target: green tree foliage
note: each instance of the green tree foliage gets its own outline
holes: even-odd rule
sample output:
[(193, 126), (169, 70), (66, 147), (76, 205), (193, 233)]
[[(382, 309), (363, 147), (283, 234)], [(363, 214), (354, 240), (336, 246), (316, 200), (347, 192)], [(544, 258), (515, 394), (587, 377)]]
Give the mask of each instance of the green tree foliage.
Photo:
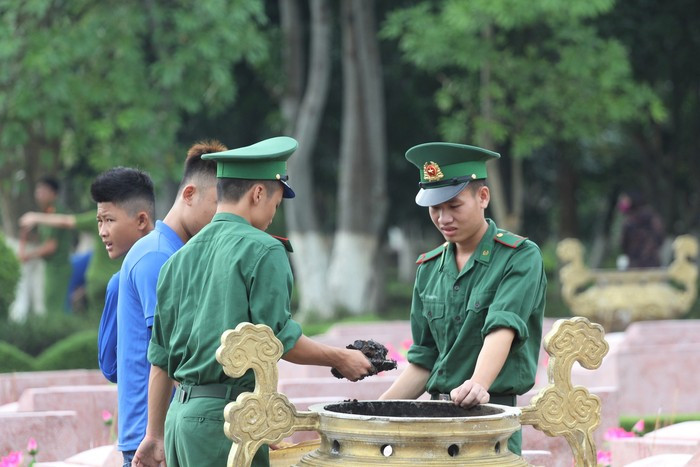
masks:
[(5, 242), (4, 236), (0, 232), (0, 321), (6, 320), (9, 313), (9, 308), (13, 301), (14, 301), (17, 283), (19, 279), (20, 273), (19, 263), (14, 253)]
[(662, 122), (639, 121), (625, 129), (627, 145), (620, 157), (619, 171), (623, 178), (619, 181), (622, 188), (634, 188), (643, 191), (663, 216), (669, 233), (680, 234), (698, 230), (700, 226), (700, 179), (696, 176), (700, 170), (698, 154), (700, 143), (700, 59), (700, 3), (693, 0), (618, 0), (613, 10), (599, 21), (601, 30), (625, 44), (629, 51), (630, 60), (637, 79), (653, 88), (668, 110), (668, 118)]
[[(384, 26), (384, 36), (399, 39), (403, 55), (418, 67), (433, 72), (443, 85), (436, 95), (436, 102), (445, 115), (441, 123), (441, 132), (446, 139), (456, 141), (474, 141), (479, 134), (487, 133), (496, 145), (508, 144), (512, 155), (525, 157), (555, 141), (593, 140), (604, 136), (610, 124), (650, 113), (659, 120), (664, 117), (663, 107), (650, 89), (633, 82), (626, 50), (618, 40), (602, 38), (589, 22), (613, 6), (613, 0), (596, 0), (588, 2), (562, 2), (543, 0), (529, 2), (480, 0), (465, 2), (453, 0), (436, 3), (426, 2), (391, 14)], [(487, 96), (494, 114), (485, 120), (482, 102)], [(488, 67), (490, 74), (488, 83), (483, 82), (481, 74)]]
[[(120, 0), (102, 1), (0, 0), (0, 164), (0, 178), (8, 184), (24, 171), (24, 179), (33, 182), (38, 171), (49, 172), (87, 164), (97, 171), (116, 165), (135, 165), (163, 175), (180, 170), (182, 151), (177, 148), (177, 135), (186, 117), (191, 114), (214, 115), (231, 103), (237, 93), (233, 64), (243, 61), (256, 63), (267, 58), (267, 40), (262, 28), (266, 20), (262, 0), (187, 2)], [(10, 187), (5, 186), (5, 194), (12, 193)]]

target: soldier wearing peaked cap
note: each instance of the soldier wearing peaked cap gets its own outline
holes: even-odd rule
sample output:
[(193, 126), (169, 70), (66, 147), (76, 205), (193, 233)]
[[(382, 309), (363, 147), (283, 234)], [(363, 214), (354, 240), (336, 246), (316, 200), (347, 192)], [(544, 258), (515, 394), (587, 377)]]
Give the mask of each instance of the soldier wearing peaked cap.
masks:
[[(157, 466), (164, 458), (169, 467), (212, 465), (225, 465), (232, 443), (223, 432), (223, 411), (226, 404), (243, 392), (253, 391), (255, 383), (252, 371), (237, 380), (227, 376), (215, 357), (222, 333), (244, 322), (269, 325), (284, 347), (283, 358), (294, 363), (336, 367), (349, 380), (356, 380), (368, 374), (373, 367), (361, 352), (318, 344), (303, 335), (300, 325), (291, 318), (290, 310), (292, 275), (287, 254), (292, 249), (288, 242), (265, 234), (283, 198), (294, 198), (294, 192), (287, 182), (286, 161), (296, 149), (298, 143), (290, 137), (276, 137), (245, 147), (206, 155), (202, 158), (217, 161), (218, 205), (213, 221), (165, 264), (158, 281), (157, 305), (148, 357), (152, 365), (149, 386), (149, 418), (146, 436), (135, 457), (136, 465)], [(252, 462), (256, 466), (269, 465), (268, 446), (262, 446)], [(168, 408), (173, 380), (179, 383), (173, 400)]]
[[(541, 253), (533, 242), (501, 229), (483, 214), (490, 201), (490, 193), (485, 181), (487, 174), (486, 161), (501, 157), (497, 153), (473, 146), (438, 142), (418, 145), (407, 151), (406, 158), (418, 168), (421, 180), (415, 203), (428, 207), (431, 219), (446, 240), (445, 244), (419, 256), (411, 310), (413, 343), (408, 353), (409, 366), (380, 399), (415, 399), (427, 390), (433, 398), (449, 398), (456, 404), (467, 407), (486, 402), (514, 406), (518, 395), (525, 393), (534, 385), (541, 339), (546, 283)], [(509, 441), (509, 449), (518, 455), (521, 450), (521, 435), (519, 431)]]

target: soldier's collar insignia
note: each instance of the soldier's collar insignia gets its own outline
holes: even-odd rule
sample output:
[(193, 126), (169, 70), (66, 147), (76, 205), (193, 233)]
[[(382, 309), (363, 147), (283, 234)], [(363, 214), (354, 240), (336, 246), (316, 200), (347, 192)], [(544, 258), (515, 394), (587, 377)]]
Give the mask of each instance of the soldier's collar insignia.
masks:
[(438, 164), (432, 161), (425, 163), (423, 167), (423, 176), (424, 180), (428, 182), (432, 182), (441, 180), (444, 176)]

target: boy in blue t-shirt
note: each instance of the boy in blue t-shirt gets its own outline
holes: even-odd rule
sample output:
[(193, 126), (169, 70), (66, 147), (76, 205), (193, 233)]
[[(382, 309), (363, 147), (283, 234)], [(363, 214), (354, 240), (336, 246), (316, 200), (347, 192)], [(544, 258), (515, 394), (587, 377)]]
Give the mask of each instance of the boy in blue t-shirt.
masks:
[(215, 140), (196, 144), (188, 151), (183, 178), (173, 205), (163, 221), (157, 221), (153, 231), (135, 243), (125, 257), (119, 275), (119, 298), (117, 306), (117, 367), (121, 369), (118, 381), (118, 449), (123, 452), (124, 466), (129, 466), (140, 443), (145, 436), (148, 410), (148, 386), (150, 367), (147, 357), (156, 302), (156, 286), (161, 267), (170, 257), (211, 220), (217, 207), (216, 179), (216, 162), (201, 159), (202, 154), (223, 151), (227, 148)]
[[(148, 174), (136, 169), (117, 167), (100, 174), (91, 185), (91, 196), (97, 204), (97, 224), (99, 235), (110, 259), (117, 259), (125, 255), (136, 242), (153, 230), (153, 220), (155, 216), (155, 199), (153, 183)], [(98, 359), (100, 368), (104, 376), (111, 382), (117, 382), (117, 307), (119, 273), (114, 273), (107, 286), (104, 308), (100, 323), (98, 338)]]

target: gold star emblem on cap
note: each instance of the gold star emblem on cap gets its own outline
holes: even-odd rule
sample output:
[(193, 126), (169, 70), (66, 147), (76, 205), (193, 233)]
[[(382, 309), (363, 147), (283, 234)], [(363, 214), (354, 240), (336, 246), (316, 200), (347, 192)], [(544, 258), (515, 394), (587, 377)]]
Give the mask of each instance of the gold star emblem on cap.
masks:
[(423, 167), (423, 177), (426, 181), (431, 182), (437, 181), (441, 180), (444, 176), (438, 164), (432, 161), (425, 163)]

